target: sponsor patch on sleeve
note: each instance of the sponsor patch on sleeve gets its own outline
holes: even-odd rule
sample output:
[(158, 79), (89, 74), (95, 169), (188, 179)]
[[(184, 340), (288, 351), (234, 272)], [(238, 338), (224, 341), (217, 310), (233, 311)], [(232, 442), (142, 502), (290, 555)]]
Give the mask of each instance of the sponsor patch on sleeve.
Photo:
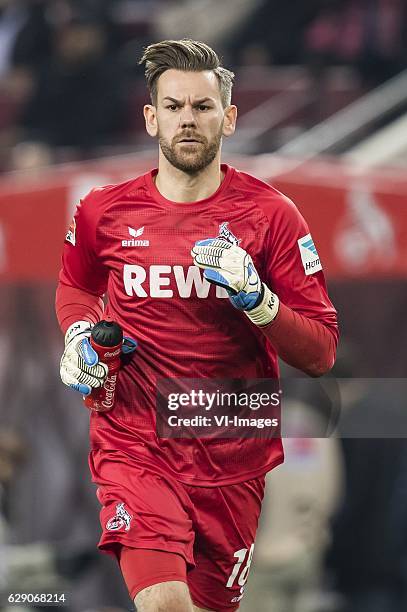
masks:
[(76, 245), (76, 222), (74, 218), (73, 218), (71, 222), (65, 237), (65, 240), (70, 243), (74, 246)]
[(322, 271), (322, 265), (320, 261), (318, 253), (311, 235), (312, 234), (308, 234), (298, 240), (298, 244), (300, 252), (302, 262), (304, 269), (306, 275), (310, 275), (318, 271)]

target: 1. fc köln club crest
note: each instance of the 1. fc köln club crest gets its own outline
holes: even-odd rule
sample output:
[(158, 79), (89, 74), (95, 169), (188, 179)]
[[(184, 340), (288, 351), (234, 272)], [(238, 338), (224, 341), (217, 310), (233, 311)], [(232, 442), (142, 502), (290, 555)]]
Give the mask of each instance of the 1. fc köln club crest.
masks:
[(227, 221), (223, 222), (219, 225), (219, 231), (218, 238), (220, 238), (227, 241), (232, 244), (238, 247), (241, 240), (242, 239), (238, 239), (232, 232), (229, 227), (229, 223)]
[(125, 508), (125, 503), (120, 503), (116, 505), (116, 512), (114, 516), (107, 521), (106, 525), (106, 529), (113, 531), (119, 530), (124, 528), (125, 531), (129, 531), (132, 517)]

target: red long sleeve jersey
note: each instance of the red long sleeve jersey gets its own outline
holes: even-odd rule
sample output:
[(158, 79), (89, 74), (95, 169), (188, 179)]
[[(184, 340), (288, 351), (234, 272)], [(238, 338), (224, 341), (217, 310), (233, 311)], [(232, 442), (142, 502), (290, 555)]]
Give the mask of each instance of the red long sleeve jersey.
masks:
[(128, 182), (93, 190), (79, 204), (64, 247), (60, 283), (97, 296), (107, 293), (108, 301), (105, 313), (120, 324), (126, 334), (138, 340), (139, 346), (132, 361), (120, 372), (114, 409), (109, 413), (91, 413), (90, 432), (92, 448), (121, 449), (156, 471), (172, 474), (185, 483), (201, 486), (219, 486), (248, 480), (266, 472), (283, 461), (282, 440), (232, 439), (220, 441), (163, 439), (156, 436), (155, 423), (156, 381), (160, 378), (210, 378), (214, 379), (269, 378), (278, 376), (277, 354), (272, 344), (246, 316), (232, 307), (224, 290), (207, 283), (198, 267), (193, 265), (190, 251), (196, 240), (224, 235), (249, 252), (262, 279), (279, 297), (281, 302), (295, 311), (326, 326), (337, 340), (336, 313), (327, 295), (321, 266), (306, 223), (292, 202), (272, 187), (249, 175), (223, 164), (224, 179), (218, 190), (209, 198), (192, 203), (176, 203), (168, 200), (159, 193), (154, 183), (155, 170)]

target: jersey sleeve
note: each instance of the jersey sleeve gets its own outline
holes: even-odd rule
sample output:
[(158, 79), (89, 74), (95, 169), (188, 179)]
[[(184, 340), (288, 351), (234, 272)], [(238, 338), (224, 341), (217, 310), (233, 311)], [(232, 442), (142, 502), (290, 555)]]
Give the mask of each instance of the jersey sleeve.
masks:
[(287, 198), (282, 196), (281, 203), (276, 209), (274, 218), (270, 224), (266, 254), (265, 268), (266, 274), (265, 281), (268, 285), (278, 296), (281, 302), (296, 312), (309, 318), (317, 320), (328, 327), (337, 341), (338, 333), (336, 311), (328, 296), (321, 262), (315, 245), (306, 222), (294, 204)]
[(99, 297), (103, 296), (106, 291), (109, 271), (103, 264), (98, 254), (97, 235), (97, 227), (100, 215), (97, 196), (99, 190), (93, 190), (83, 199), (79, 203), (65, 239), (62, 257), (62, 267), (59, 277), (60, 282), (71, 287), (85, 291)]

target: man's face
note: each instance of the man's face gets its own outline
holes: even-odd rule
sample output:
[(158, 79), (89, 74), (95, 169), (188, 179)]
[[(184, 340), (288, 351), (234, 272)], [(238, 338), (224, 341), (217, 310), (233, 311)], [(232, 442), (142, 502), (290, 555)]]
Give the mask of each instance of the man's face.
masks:
[(190, 175), (198, 173), (208, 166), (218, 154), (223, 136), (233, 133), (236, 115), (234, 107), (223, 108), (217, 77), (212, 71), (186, 72), (171, 69), (163, 73), (158, 80), (157, 102), (156, 107), (145, 107), (145, 113), (148, 133), (153, 136), (157, 136), (162, 153), (172, 166)]

